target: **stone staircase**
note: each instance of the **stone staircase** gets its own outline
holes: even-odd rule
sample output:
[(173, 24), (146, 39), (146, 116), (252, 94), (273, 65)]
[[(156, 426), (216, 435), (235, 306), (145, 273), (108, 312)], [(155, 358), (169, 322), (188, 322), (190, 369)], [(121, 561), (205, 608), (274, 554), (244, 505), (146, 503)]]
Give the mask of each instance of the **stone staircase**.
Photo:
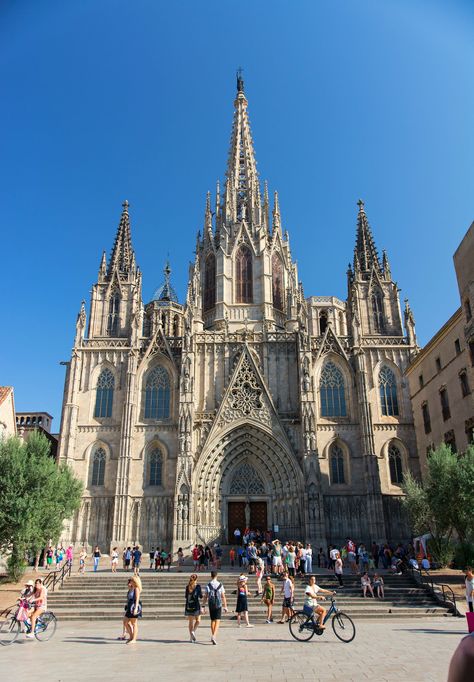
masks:
[[(362, 598), (359, 576), (344, 575), (344, 589), (339, 589), (333, 575), (325, 572), (316, 575), (317, 584), (326, 589), (337, 589), (337, 606), (355, 618), (392, 618), (435, 617), (451, 615), (447, 608), (439, 605), (425, 589), (418, 587), (410, 576), (384, 575), (385, 587), (385, 600)], [(75, 573), (68, 579), (63, 589), (48, 595), (48, 606), (60, 620), (118, 620), (122, 617), (126, 598), (128, 574), (123, 571), (112, 575), (109, 570), (81, 575)], [(182, 618), (184, 613), (184, 593), (190, 571), (181, 573), (145, 571), (140, 572), (143, 588), (142, 600), (144, 619), (157, 619), (168, 620)], [(230, 614), (223, 619), (232, 618), (236, 602), (235, 590), (238, 571), (222, 570), (219, 574), (219, 580), (225, 585)], [(260, 599), (253, 596), (256, 586), (255, 578), (249, 575), (249, 613), (252, 622), (265, 622), (265, 606), (260, 604)], [(305, 582), (297, 578), (295, 582), (295, 609), (302, 608)], [(276, 603), (274, 609), (274, 620), (278, 619), (281, 612), (280, 582), (275, 579), (276, 591)], [(199, 582), (204, 587), (211, 578), (207, 572), (199, 575)]]

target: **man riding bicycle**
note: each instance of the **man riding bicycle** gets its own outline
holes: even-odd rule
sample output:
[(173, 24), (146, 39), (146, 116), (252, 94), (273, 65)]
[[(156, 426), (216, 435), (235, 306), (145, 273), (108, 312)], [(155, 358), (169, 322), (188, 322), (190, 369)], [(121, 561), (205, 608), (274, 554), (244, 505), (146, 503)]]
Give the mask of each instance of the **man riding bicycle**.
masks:
[(305, 589), (304, 611), (308, 611), (311, 610), (318, 615), (317, 626), (321, 629), (325, 628), (323, 622), (326, 615), (327, 611), (324, 607), (318, 604), (317, 600), (319, 595), (325, 594), (330, 595), (334, 595), (335, 591), (326, 590), (316, 585), (316, 581), (314, 576), (311, 576), (308, 584)]

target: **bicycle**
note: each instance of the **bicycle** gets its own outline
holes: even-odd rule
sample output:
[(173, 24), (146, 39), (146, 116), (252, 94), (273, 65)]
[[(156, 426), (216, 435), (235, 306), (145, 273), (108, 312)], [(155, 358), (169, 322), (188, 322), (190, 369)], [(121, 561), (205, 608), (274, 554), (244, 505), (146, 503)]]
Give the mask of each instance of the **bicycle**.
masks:
[[(54, 636), (57, 626), (57, 619), (53, 612), (49, 611), (44, 611), (36, 620), (34, 635), (38, 641), (48, 641)], [(18, 609), (15, 614), (8, 618), (0, 622), (0, 645), (7, 646), (15, 642), (22, 630), (21, 625), (22, 621), (17, 620)], [(31, 634), (31, 622), (28, 617), (24, 622), (25, 626), (25, 634)]]
[[(300, 611), (296, 612), (289, 621), (289, 627), (291, 635), (298, 641), (309, 641), (315, 634), (319, 636), (323, 634), (325, 629), (319, 627), (313, 609), (307, 608)], [(336, 637), (343, 642), (348, 643), (354, 639), (356, 632), (355, 626), (351, 618), (346, 614), (338, 610), (335, 599), (331, 596), (331, 605), (324, 619), (323, 624), (327, 624), (326, 623), (332, 615), (331, 625)]]

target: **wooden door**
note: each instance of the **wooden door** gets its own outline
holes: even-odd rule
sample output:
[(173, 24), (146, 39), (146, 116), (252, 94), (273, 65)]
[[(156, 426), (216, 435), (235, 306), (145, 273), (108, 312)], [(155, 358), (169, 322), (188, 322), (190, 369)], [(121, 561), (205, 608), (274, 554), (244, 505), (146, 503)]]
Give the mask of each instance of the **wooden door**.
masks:
[(264, 501), (259, 501), (257, 502), (251, 502), (250, 505), (251, 512), (250, 517), (250, 528), (256, 530), (263, 531), (267, 531), (267, 503)]
[(241, 538), (243, 534), (245, 526), (245, 501), (228, 502), (228, 540), (229, 544), (233, 544), (235, 542), (234, 533), (235, 529), (239, 528), (241, 532)]

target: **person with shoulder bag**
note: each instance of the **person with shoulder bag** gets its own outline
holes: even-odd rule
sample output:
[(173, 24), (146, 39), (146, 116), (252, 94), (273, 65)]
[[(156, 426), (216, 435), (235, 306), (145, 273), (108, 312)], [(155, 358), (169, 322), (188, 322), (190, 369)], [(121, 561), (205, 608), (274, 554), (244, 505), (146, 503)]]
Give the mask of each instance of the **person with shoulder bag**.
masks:
[(134, 575), (128, 579), (128, 583), (127, 602), (125, 608), (124, 624), (129, 637), (126, 643), (128, 644), (132, 644), (136, 643), (138, 634), (138, 618), (142, 618), (142, 605), (140, 599), (142, 591), (142, 585), (140, 577), (138, 575)]

